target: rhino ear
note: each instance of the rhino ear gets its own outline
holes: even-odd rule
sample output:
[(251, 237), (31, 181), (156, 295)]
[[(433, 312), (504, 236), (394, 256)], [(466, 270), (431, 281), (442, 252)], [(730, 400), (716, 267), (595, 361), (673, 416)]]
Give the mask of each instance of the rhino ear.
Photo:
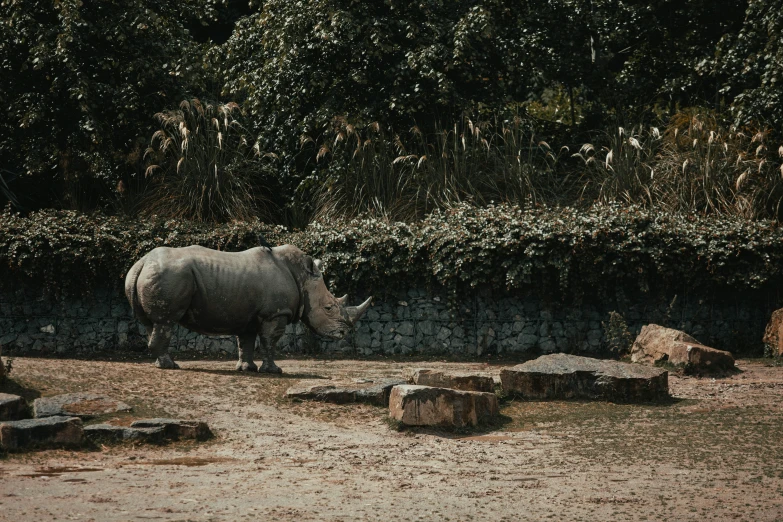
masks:
[(354, 307), (346, 307), (346, 311), (349, 317), (352, 324), (355, 325), (358, 321), (364, 314), (371, 305), (372, 297), (369, 297), (365, 302), (358, 306)]
[(320, 259), (315, 259), (307, 255), (304, 260), (304, 267), (309, 276), (316, 279), (322, 277), (322, 268), (323, 264)]
[(337, 298), (338, 303), (343, 306), (344, 306), (347, 304), (348, 300), (348, 294), (345, 294), (345, 295), (339, 298)]

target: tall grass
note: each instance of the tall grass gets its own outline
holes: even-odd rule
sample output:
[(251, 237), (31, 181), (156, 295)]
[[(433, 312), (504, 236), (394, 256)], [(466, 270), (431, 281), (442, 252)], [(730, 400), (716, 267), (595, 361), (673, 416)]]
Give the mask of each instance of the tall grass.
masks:
[(657, 126), (646, 129), (641, 126), (634, 127), (629, 130), (619, 125), (615, 132), (605, 133), (600, 139), (601, 145), (596, 146), (591, 143), (586, 143), (572, 156), (582, 160), (582, 166), (577, 185), (582, 199), (592, 199), (600, 203), (613, 202), (621, 202), (627, 204), (653, 204), (654, 199), (650, 189), (655, 177), (655, 162), (661, 143), (661, 134)]
[(781, 219), (783, 209), (783, 146), (777, 148), (768, 143), (770, 132), (764, 129), (727, 127), (720, 124), (717, 118), (709, 112), (690, 111), (674, 115), (662, 133), (657, 127), (625, 129), (621, 127), (601, 138), (602, 146), (586, 144), (574, 155), (582, 160), (581, 199), (585, 203), (613, 201), (670, 211), (686, 211), (707, 214), (733, 215), (749, 219), (766, 218)]
[[(475, 121), (466, 118), (448, 128), (438, 127), (433, 134), (427, 135), (415, 126), (401, 136), (375, 122), (360, 129), (341, 118), (335, 119), (317, 142), (317, 161), (328, 162), (327, 177), (319, 197), (319, 216), (369, 213), (395, 219), (415, 219), (436, 208), (441, 208), (464, 202), (485, 206), (489, 202), (544, 203), (557, 198), (558, 182), (553, 175), (559, 158), (544, 141), (539, 140), (527, 122), (517, 117), (509, 120)], [(315, 141), (305, 136), (305, 142)]]
[(151, 162), (146, 173), (155, 180), (144, 202), (144, 213), (209, 221), (261, 218), (269, 222), (285, 222), (281, 214), (307, 217), (298, 226), (313, 220), (369, 214), (393, 220), (415, 220), (434, 210), (465, 203), (482, 206), (495, 202), (524, 205), (581, 206), (614, 202), (671, 212), (732, 215), (749, 219), (783, 217), (783, 147), (770, 142), (772, 134), (765, 128), (737, 128), (724, 125), (714, 113), (696, 109), (680, 113), (656, 126), (625, 125), (597, 134), (590, 143), (553, 147), (539, 136), (530, 121), (519, 117), (480, 119), (467, 118), (427, 133), (415, 126), (400, 134), (376, 122), (358, 127), (342, 117), (335, 118), (319, 136), (302, 136), (300, 155), (310, 173), (302, 176), (296, 194), (279, 194), (274, 206), (263, 186), (283, 186), (274, 182), (290, 175), (296, 164), (278, 166), (274, 155), (262, 154), (257, 145), (251, 147), (236, 104), (203, 104), (196, 99), (183, 102), (178, 110), (158, 113), (162, 129), (155, 133), (147, 155)]
[(198, 221), (249, 220), (258, 215), (269, 214), (269, 202), (258, 188), (262, 171), (270, 167), (261, 161), (271, 155), (262, 153), (257, 145), (249, 145), (246, 128), (240, 123), (241, 111), (236, 103), (220, 104), (203, 103), (197, 99), (183, 101), (177, 110), (164, 111), (155, 115), (162, 127), (153, 134), (150, 146), (144, 154), (150, 162), (144, 176), (153, 178), (150, 189), (142, 204), (142, 214), (192, 219)]
[(781, 162), (783, 148), (776, 148), (769, 143), (770, 130), (761, 128), (722, 127), (710, 113), (694, 114), (683, 113), (675, 116), (666, 130), (664, 147), (659, 160), (660, 170), (667, 174), (659, 189), (660, 197), (666, 207), (708, 213), (731, 214), (746, 218), (781, 217), (783, 197), (783, 166)]

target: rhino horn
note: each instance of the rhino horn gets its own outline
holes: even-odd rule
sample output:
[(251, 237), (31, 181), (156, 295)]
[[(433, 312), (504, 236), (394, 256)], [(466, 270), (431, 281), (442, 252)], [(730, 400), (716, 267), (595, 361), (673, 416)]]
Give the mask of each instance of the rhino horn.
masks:
[(351, 321), (351, 323), (355, 325), (362, 316), (367, 310), (371, 304), (372, 297), (369, 297), (365, 302), (358, 306), (352, 307), (346, 307), (346, 311)]
[(339, 298), (337, 298), (338, 303), (343, 306), (344, 306), (347, 304), (348, 300), (348, 294), (345, 294), (345, 295)]

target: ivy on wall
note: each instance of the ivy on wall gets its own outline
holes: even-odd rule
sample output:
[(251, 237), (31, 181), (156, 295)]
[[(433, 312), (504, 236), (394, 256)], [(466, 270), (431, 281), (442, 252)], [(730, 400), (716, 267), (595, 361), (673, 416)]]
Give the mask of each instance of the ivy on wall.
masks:
[(229, 252), (257, 246), (259, 233), (271, 244), (293, 243), (309, 254), (324, 260), (330, 285), (337, 292), (352, 291), (371, 292), (377, 296), (412, 287), (424, 287), (453, 295), (479, 288), (520, 295), (533, 294), (551, 299), (610, 296), (619, 292), (665, 293), (772, 290), (779, 287), (783, 262), (783, 230), (774, 222), (665, 213), (600, 205), (587, 210), (563, 209), (527, 209), (505, 205), (476, 208), (465, 205), (431, 215), (417, 223), (391, 223), (383, 220), (362, 218), (348, 221), (313, 224), (303, 231), (291, 231), (257, 222), (209, 225), (173, 220), (136, 220), (49, 210), (23, 216), (8, 212), (0, 215), (0, 286), (19, 280), (41, 285), (53, 293), (80, 293), (107, 282), (120, 282), (135, 260), (155, 247), (197, 244)]

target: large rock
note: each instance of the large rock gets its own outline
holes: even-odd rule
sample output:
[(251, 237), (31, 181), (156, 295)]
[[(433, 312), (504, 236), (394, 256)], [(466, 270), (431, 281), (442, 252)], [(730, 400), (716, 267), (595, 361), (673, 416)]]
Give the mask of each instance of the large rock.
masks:
[(118, 400), (102, 395), (87, 393), (69, 393), (54, 396), (35, 399), (33, 406), (35, 418), (40, 418), (52, 416), (77, 416), (83, 419), (89, 419), (99, 415), (132, 410), (130, 406)]
[(668, 374), (664, 369), (609, 360), (600, 360), (584, 357), (562, 354), (543, 355), (536, 359), (514, 367), (503, 369), (500, 374), (503, 391), (509, 395), (529, 399), (583, 399), (604, 400), (616, 402), (642, 402), (658, 400), (668, 397)]
[(388, 407), (390, 392), (394, 386), (407, 383), (402, 379), (387, 379), (382, 381), (361, 383), (324, 383), (324, 381), (301, 381), (286, 391), (286, 397), (290, 399), (311, 400), (341, 404), (359, 402)]
[(81, 444), (83, 433), (81, 418), (75, 417), (53, 416), (42, 419), (32, 419), (12, 421), (0, 423), (0, 447), (9, 450), (16, 450), (30, 448), (72, 446)]
[(493, 377), (464, 372), (454, 373), (428, 369), (416, 369), (412, 375), (413, 384), (427, 386), (453, 389), (467, 391), (475, 391), (491, 393), (495, 391)]
[(4, 393), (0, 393), (0, 421), (13, 420), (21, 419), (28, 416), (28, 411), (27, 404), (24, 398), (20, 396)]
[(390, 416), (408, 426), (434, 426), (446, 428), (459, 428), (467, 426), (474, 426), (491, 421), (498, 413), (498, 397), (493, 393), (465, 391), (417, 385), (400, 385), (392, 388), (389, 403)]
[(684, 367), (687, 371), (696, 372), (726, 371), (734, 368), (734, 358), (730, 352), (719, 350), (703, 345), (689, 335), (681, 331), (652, 324), (644, 326), (634, 342), (631, 352), (631, 361), (652, 364), (663, 362), (667, 362), (673, 365)]
[(764, 334), (763, 341), (765, 349), (765, 355), (775, 357), (783, 357), (783, 309), (778, 309), (773, 312)]
[(631, 358), (632, 362), (636, 362), (652, 364), (659, 362), (668, 360), (672, 347), (680, 343), (684, 343), (701, 344), (696, 340), (685, 332), (653, 324), (648, 324), (643, 327), (633, 344), (631, 352)]
[(668, 361), (675, 366), (682, 366), (690, 372), (694, 372), (699, 373), (704, 372), (725, 371), (734, 369), (735, 363), (734, 358), (730, 352), (716, 349), (696, 343), (679, 343), (672, 346)]
[(165, 429), (163, 426), (153, 427), (137, 427), (117, 426), (109, 424), (97, 424), (84, 427), (84, 437), (93, 442), (108, 442), (131, 441), (158, 442), (162, 441), (165, 437)]
[(212, 434), (207, 424), (201, 421), (191, 420), (184, 420), (165, 418), (155, 418), (149, 419), (138, 420), (131, 423), (131, 428), (162, 428), (165, 438), (174, 440), (183, 439), (207, 440)]

